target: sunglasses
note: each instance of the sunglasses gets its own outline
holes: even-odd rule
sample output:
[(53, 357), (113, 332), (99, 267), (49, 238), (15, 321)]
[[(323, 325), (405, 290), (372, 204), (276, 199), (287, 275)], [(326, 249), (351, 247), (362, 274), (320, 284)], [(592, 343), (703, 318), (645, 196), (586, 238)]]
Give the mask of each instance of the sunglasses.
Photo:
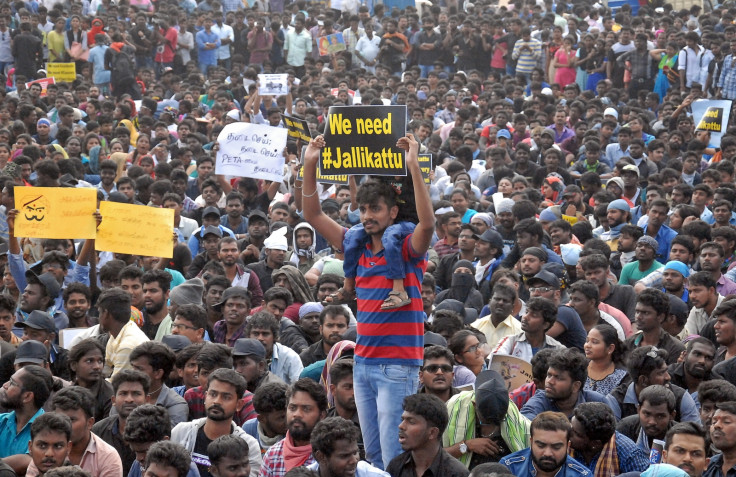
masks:
[(440, 370), (444, 373), (448, 373), (453, 371), (453, 367), (451, 365), (447, 364), (440, 365), (436, 364), (431, 364), (433, 365), (429, 365), (422, 367), (423, 371), (430, 373), (435, 373), (439, 370)]

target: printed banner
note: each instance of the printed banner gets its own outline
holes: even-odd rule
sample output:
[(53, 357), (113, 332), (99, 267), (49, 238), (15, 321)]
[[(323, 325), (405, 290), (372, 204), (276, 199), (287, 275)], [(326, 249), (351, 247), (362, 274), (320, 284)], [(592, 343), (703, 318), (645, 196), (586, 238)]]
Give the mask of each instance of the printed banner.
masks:
[(55, 77), (50, 77), (48, 78), (44, 78), (25, 83), (26, 90), (29, 89), (31, 85), (35, 84), (39, 84), (42, 88), (41, 97), (45, 97), (47, 94), (47, 87), (51, 84), (55, 84)]
[(319, 56), (325, 56), (346, 50), (346, 46), (342, 31), (338, 32), (336, 33), (321, 37), (318, 40)]
[(16, 208), (19, 212), (15, 220), (15, 236), (22, 237), (60, 239), (94, 239), (96, 234), (96, 221), (93, 215), (97, 207), (97, 190), (92, 188), (25, 187), (15, 186), (14, 191)]
[(305, 120), (298, 118), (282, 114), (282, 120), (288, 131), (288, 136), (294, 139), (304, 141), (308, 143), (311, 141), (311, 136), (308, 124)]
[(334, 106), (330, 107), (324, 134), (326, 145), (321, 151), (319, 172), (324, 175), (373, 175), (406, 176), (405, 151), (396, 147), (397, 140), (405, 135), (406, 127), (406, 106)]
[(418, 154), (418, 160), (422, 175), (424, 179), (424, 183), (428, 185), (431, 183), (430, 178), (430, 173), (433, 169), (432, 162), (432, 154), (428, 153), (426, 154)]
[(260, 96), (269, 95), (282, 95), (288, 93), (288, 74), (259, 74), (258, 77), (259, 88), (258, 92)]
[(696, 100), (691, 105), (696, 131), (710, 131), (711, 135), (709, 147), (717, 148), (720, 147), (721, 140), (727, 129), (732, 105), (732, 100)]
[(73, 82), (76, 78), (76, 65), (74, 62), (66, 63), (48, 62), (46, 70), (47, 72), (47, 77), (54, 77), (56, 81), (65, 82)]
[(173, 256), (174, 209), (151, 207), (140, 205), (118, 203), (105, 201), (100, 203), (100, 213), (103, 217), (102, 222), (97, 231), (96, 250), (146, 256), (169, 258)]
[(288, 133), (287, 129), (273, 127), (266, 125), (238, 122), (225, 126), (218, 137), (219, 148), (216, 159), (216, 173), (228, 176), (248, 177), (273, 181), (283, 181), (285, 160), (282, 153), (286, 145)]
[(530, 363), (514, 356), (493, 354), (491, 359), (490, 369), (498, 372), (504, 378), (508, 390), (511, 391), (517, 388), (532, 381), (532, 368)]

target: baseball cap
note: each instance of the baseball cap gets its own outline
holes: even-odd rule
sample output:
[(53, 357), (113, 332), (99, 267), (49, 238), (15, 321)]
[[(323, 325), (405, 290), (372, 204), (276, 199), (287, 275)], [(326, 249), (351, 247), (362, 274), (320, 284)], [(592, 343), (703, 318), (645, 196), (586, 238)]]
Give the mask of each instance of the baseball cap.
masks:
[(16, 351), (14, 364), (29, 363), (41, 365), (48, 361), (49, 355), (49, 351), (43, 343), (35, 340), (28, 340), (20, 343)]
[(207, 206), (203, 211), (202, 216), (203, 218), (209, 215), (216, 215), (220, 218), (220, 211), (217, 207), (211, 206)]
[(233, 356), (255, 356), (264, 360), (266, 356), (266, 350), (262, 343), (255, 339), (247, 338), (237, 339), (234, 345), (232, 352)]
[(248, 216), (248, 221), (260, 219), (266, 222), (268, 222), (268, 218), (264, 212), (258, 209), (253, 209)]
[(221, 238), (222, 236), (222, 232), (219, 227), (213, 226), (208, 226), (203, 229), (201, 233), (202, 238), (203, 238), (210, 234), (213, 234)]
[(509, 403), (508, 390), (504, 379), (497, 371), (491, 370), (487, 370), (482, 372), (477, 376), (475, 384), (475, 401), (476, 407), (484, 421), (489, 422), (501, 422), (507, 414)]
[(564, 189), (563, 193), (563, 197), (565, 197), (569, 195), (570, 194), (575, 193), (582, 194), (582, 191), (579, 186), (572, 184), (573, 185), (569, 185)]
[(185, 336), (181, 335), (177, 335), (169, 334), (171, 335), (166, 335), (161, 338), (161, 342), (171, 348), (175, 352), (180, 351), (193, 343)]
[(244, 298), (250, 300), (249, 292), (246, 288), (238, 286), (234, 286), (225, 290), (221, 298), (221, 301), (213, 306), (216, 311), (220, 311), (222, 306), (225, 304), (228, 299), (235, 297), (239, 297)]
[(497, 138), (502, 138), (511, 139), (511, 135), (510, 132), (506, 129), (499, 129), (497, 133)]
[(555, 288), (560, 288), (560, 282), (556, 275), (549, 271), (545, 270), (541, 270), (537, 274), (527, 280), (528, 287), (532, 287), (536, 283), (540, 283), (540, 282)]
[(447, 342), (445, 338), (440, 334), (429, 331), (424, 333), (424, 346), (425, 348), (429, 346), (436, 345), (444, 347), (447, 347)]
[(639, 168), (635, 165), (631, 164), (624, 166), (622, 170), (622, 174), (626, 172), (635, 172), (638, 177), (640, 174)]
[(25, 275), (28, 284), (36, 284), (40, 285), (45, 289), (48, 296), (53, 300), (57, 298), (61, 290), (61, 287), (52, 273), (46, 272), (48, 273), (37, 274), (31, 270), (26, 270)]
[(27, 327), (54, 333), (57, 331), (56, 326), (53, 319), (49, 313), (39, 310), (32, 311), (24, 322), (16, 322), (16, 326), (23, 327)]
[(466, 308), (462, 302), (454, 299), (445, 299), (435, 307), (435, 311), (444, 310), (452, 311), (458, 314), (463, 320), (464, 324), (469, 324), (475, 321), (478, 317), (478, 313), (476, 309), (472, 308)]
[(504, 244), (502, 236), (496, 231), (491, 229), (487, 229), (478, 239), (488, 243), (492, 246), (497, 249), (502, 249)]

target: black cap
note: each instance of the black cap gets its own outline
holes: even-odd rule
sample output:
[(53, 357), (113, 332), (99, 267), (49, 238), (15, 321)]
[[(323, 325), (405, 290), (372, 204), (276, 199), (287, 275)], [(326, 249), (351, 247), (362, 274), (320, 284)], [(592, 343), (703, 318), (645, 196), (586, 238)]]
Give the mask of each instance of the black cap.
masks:
[(48, 361), (49, 351), (43, 343), (35, 340), (28, 340), (20, 343), (17, 348), (15, 358), (14, 364), (31, 363), (41, 365)]
[(25, 276), (28, 284), (40, 284), (46, 291), (48, 296), (53, 300), (57, 298), (61, 290), (61, 287), (53, 274), (49, 273), (37, 274), (31, 270), (26, 270)]
[(466, 308), (462, 302), (454, 299), (445, 299), (435, 307), (435, 311), (444, 310), (452, 311), (458, 314), (463, 320), (464, 324), (469, 324), (477, 320), (478, 316), (478, 312), (473, 308)]
[(207, 206), (203, 211), (202, 216), (203, 218), (209, 215), (216, 215), (220, 218), (220, 211), (217, 207), (211, 206)]
[(335, 210), (339, 211), (340, 207), (339, 203), (334, 199), (329, 199), (329, 198), (322, 201), (321, 207), (323, 211), (330, 210)]
[(233, 356), (254, 356), (261, 359), (266, 359), (266, 350), (262, 343), (256, 339), (246, 338), (236, 340), (232, 352)]
[(509, 405), (509, 396), (506, 384), (503, 378), (498, 372), (491, 370), (487, 370), (482, 372), (477, 376), (475, 384), (475, 405), (484, 422), (494, 423), (498, 423), (502, 422), (507, 413)]
[(32, 329), (42, 330), (53, 333), (56, 333), (56, 327), (52, 316), (47, 312), (39, 310), (33, 310), (28, 316), (24, 322), (16, 322), (16, 326), (34, 328)]
[(496, 231), (491, 229), (488, 229), (482, 233), (478, 239), (485, 242), (489, 243), (494, 248), (498, 249), (502, 249), (504, 245), (502, 236)]
[(537, 283), (541, 282), (545, 284), (560, 289), (560, 282), (556, 275), (549, 271), (545, 270), (541, 270), (537, 274), (527, 280), (527, 284), (529, 287), (533, 286), (533, 283)]
[(223, 236), (222, 232), (220, 228), (216, 226), (206, 226), (201, 232), (201, 234), (202, 238), (203, 238), (210, 234), (216, 235), (216, 236), (221, 238)]
[(248, 216), (248, 221), (260, 219), (266, 222), (268, 222), (268, 220), (267, 216), (264, 212), (259, 209), (253, 209)]
[(429, 331), (424, 333), (424, 347), (436, 345), (444, 347), (447, 347), (447, 342), (445, 338), (440, 334)]
[(216, 303), (212, 308), (219, 312), (229, 298), (238, 297), (250, 299), (248, 291), (246, 288), (238, 286), (232, 286), (234, 287), (227, 288), (224, 292), (219, 303)]
[(162, 337), (161, 342), (171, 348), (175, 352), (181, 351), (183, 349), (192, 344), (192, 343), (188, 337), (181, 335), (176, 335), (170, 334)]

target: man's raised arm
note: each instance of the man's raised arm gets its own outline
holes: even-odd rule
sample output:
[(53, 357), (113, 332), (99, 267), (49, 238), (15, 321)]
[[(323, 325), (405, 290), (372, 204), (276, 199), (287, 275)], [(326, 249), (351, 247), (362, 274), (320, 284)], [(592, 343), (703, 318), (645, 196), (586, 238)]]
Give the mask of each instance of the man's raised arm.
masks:
[(325, 145), (324, 137), (320, 135), (311, 140), (305, 151), (303, 159), (303, 172), (302, 201), (304, 217), (310, 225), (332, 245), (334, 249), (342, 250), (343, 234), (343, 228), (322, 211), (317, 190), (317, 183), (316, 179), (317, 165), (320, 153), (320, 149)]
[(406, 157), (407, 167), (412, 179), (419, 222), (416, 226), (411, 238), (411, 245), (415, 252), (419, 254), (424, 254), (429, 249), (435, 226), (435, 217), (431, 199), (429, 193), (428, 189), (424, 182), (418, 160), (418, 155), (419, 145), (413, 135), (409, 133), (405, 137), (399, 139), (397, 146), (407, 151), (405, 157)]

